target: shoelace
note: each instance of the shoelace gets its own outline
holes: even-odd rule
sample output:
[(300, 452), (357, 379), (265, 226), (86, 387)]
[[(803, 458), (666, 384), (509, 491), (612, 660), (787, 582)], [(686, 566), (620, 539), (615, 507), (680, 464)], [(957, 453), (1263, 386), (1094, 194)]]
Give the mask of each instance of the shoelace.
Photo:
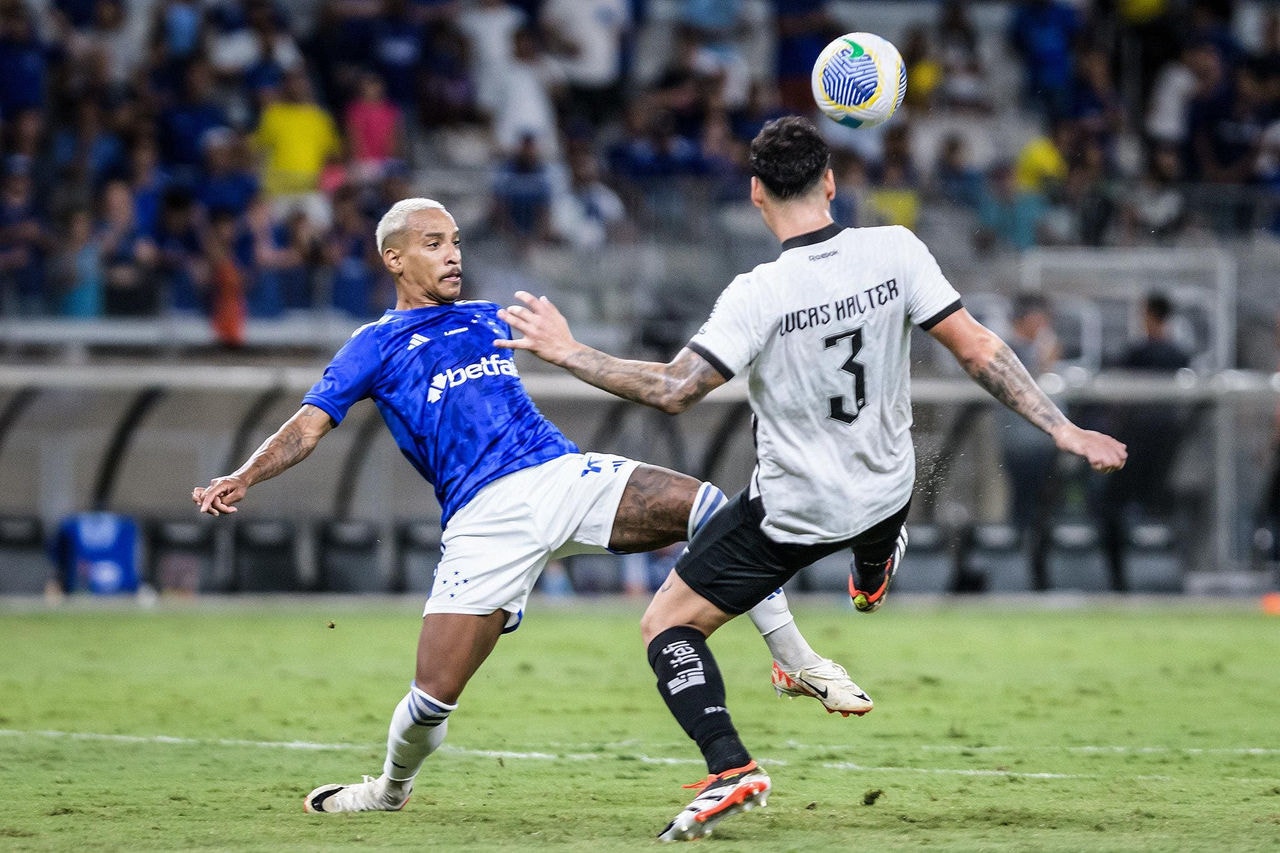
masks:
[(720, 772), (722, 773), (709, 775), (703, 780), (681, 786), (687, 789), (694, 789), (700, 791), (704, 790), (716, 782), (729, 778), (736, 775), (744, 774), (756, 769), (758, 765), (753, 759), (750, 763), (741, 767)]

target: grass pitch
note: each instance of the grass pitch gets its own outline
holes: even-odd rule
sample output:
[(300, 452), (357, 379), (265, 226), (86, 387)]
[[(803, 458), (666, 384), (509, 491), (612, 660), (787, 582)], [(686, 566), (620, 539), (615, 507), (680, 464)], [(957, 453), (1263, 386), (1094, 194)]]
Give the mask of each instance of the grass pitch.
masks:
[[(379, 772), (387, 718), (410, 681), (420, 601), (407, 599), (163, 603), (154, 610), (84, 601), (53, 609), (0, 609), (0, 850), (632, 850), (658, 847), (654, 836), (691, 795), (679, 787), (706, 774), (696, 751), (661, 705), (638, 640), (639, 602), (594, 602), (576, 606), (535, 600), (520, 631), (504, 639), (461, 701), (444, 748), (428, 761), (409, 806), (400, 814), (305, 816), (300, 800), (313, 786)], [(826, 715), (812, 699), (778, 700), (769, 688), (767, 651), (746, 620), (730, 624), (711, 640), (728, 682), (730, 708), (746, 743), (774, 777), (769, 807), (727, 820), (703, 846), (717, 850), (1280, 850), (1280, 620), (1243, 607), (1167, 603), (1078, 602), (1054, 608), (977, 600), (936, 604), (902, 597), (872, 617), (828, 601), (794, 602), (803, 628), (817, 649), (845, 663), (878, 704), (864, 719)]]

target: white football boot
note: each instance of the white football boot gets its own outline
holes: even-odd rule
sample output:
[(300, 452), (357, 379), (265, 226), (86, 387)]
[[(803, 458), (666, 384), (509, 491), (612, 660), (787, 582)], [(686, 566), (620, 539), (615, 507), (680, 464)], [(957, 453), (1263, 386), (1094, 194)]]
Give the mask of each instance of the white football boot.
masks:
[(850, 679), (844, 667), (825, 658), (821, 663), (790, 672), (783, 670), (777, 662), (773, 662), (772, 683), (779, 696), (799, 697), (803, 696), (817, 699), (829, 713), (839, 713), (843, 716), (867, 714), (875, 707), (869, 695)]
[(309, 813), (327, 813), (378, 811), (399, 811), (407, 803), (412, 791), (412, 783), (389, 790), (386, 778), (364, 775), (363, 782), (345, 785), (331, 784), (315, 788), (304, 800), (304, 810)]

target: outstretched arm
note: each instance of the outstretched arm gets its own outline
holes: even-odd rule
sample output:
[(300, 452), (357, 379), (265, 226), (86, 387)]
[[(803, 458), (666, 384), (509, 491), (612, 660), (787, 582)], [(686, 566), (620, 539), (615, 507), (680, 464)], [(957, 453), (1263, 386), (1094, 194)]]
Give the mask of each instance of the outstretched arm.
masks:
[(562, 367), (583, 381), (623, 398), (654, 407), (671, 414), (682, 412), (728, 380), (698, 354), (686, 348), (681, 350), (671, 362), (665, 364), (617, 358), (577, 342), (573, 337), (566, 320), (546, 297), (535, 297), (525, 291), (516, 291), (516, 298), (522, 303), (500, 311), (499, 316), (524, 337), (514, 340), (496, 342), (499, 347), (527, 350), (548, 362)]
[(306, 458), (320, 441), (333, 427), (331, 417), (319, 407), (304, 405), (254, 452), (244, 464), (232, 474), (214, 478), (207, 487), (195, 487), (191, 496), (200, 511), (216, 516), (238, 511), (234, 504), (242, 500), (250, 486), (279, 474)]
[(1057, 448), (1085, 458), (1095, 470), (1106, 472), (1122, 468), (1128, 453), (1124, 444), (1105, 434), (1080, 428), (1068, 420), (1058, 407), (1040, 388), (1011, 348), (998, 336), (975, 320), (967, 310), (961, 309), (934, 326), (929, 332), (949, 349), (970, 376), (997, 399), (1052, 437)]

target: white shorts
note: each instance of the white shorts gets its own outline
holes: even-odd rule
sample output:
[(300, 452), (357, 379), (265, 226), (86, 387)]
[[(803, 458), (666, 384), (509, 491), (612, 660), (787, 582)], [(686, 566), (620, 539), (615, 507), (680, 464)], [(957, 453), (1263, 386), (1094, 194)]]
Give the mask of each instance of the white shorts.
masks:
[(630, 477), (639, 462), (615, 455), (574, 453), (513, 473), (487, 485), (451, 518), (442, 536), (442, 554), (423, 613), (454, 613), (486, 615), (500, 609), (510, 613), (506, 629), (515, 630), (531, 590), (549, 560), (574, 554), (607, 552), (617, 508)]

